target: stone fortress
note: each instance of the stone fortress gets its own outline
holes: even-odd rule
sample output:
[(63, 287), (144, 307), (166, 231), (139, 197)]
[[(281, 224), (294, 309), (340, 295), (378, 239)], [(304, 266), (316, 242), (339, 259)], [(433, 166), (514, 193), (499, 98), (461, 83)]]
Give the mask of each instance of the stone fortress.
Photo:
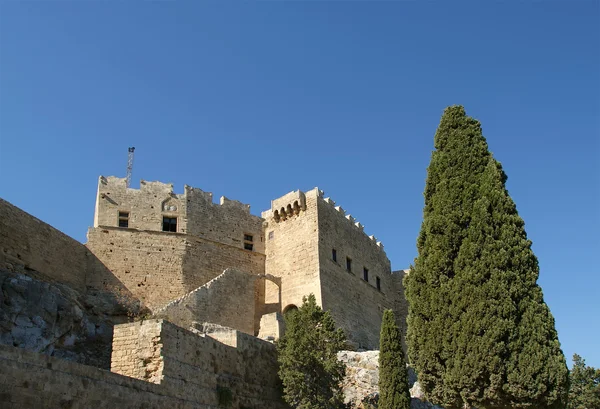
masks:
[[(343, 329), (356, 348), (378, 349), (381, 318), (384, 309), (393, 308), (399, 317), (405, 317), (402, 286), (403, 270), (393, 273), (382, 244), (373, 236), (367, 236), (362, 225), (316, 188), (307, 192), (293, 191), (271, 202), (271, 208), (258, 217), (250, 214), (250, 206), (221, 196), (219, 205), (214, 203), (212, 194), (186, 185), (183, 194), (174, 194), (172, 184), (141, 181), (140, 189), (127, 188), (125, 178), (100, 177), (93, 227), (89, 229), (87, 246), (133, 295), (154, 312), (184, 326), (194, 321), (218, 323), (264, 339), (278, 339), (282, 330), (282, 314), (301, 305), (303, 296), (313, 293), (322, 307), (332, 313), (337, 325)], [(212, 286), (217, 278), (222, 281), (223, 291), (202, 291), (204, 285)], [(238, 274), (223, 271), (228, 269), (237, 270)]]
[[(182, 194), (174, 193), (172, 184), (141, 181), (139, 190), (127, 187), (125, 178), (99, 177), (93, 227), (89, 229), (85, 246), (0, 199), (0, 266), (3, 296), (0, 345), (0, 364), (0, 399), (16, 407), (84, 407), (91, 405), (134, 407), (140, 399), (152, 407), (215, 408), (223, 404), (224, 394), (231, 393), (230, 408), (282, 408), (273, 343), (284, 332), (284, 314), (302, 304), (302, 297), (312, 293), (348, 336), (348, 349), (369, 350), (378, 348), (381, 319), (384, 309), (393, 309), (403, 330), (407, 309), (401, 282), (406, 270), (394, 271), (380, 241), (364, 232), (364, 226), (317, 188), (304, 192), (297, 190), (271, 201), (271, 207), (258, 217), (250, 213), (250, 206), (221, 196), (219, 203), (214, 203), (212, 194), (186, 185)], [(31, 293), (38, 291), (54, 295), (51, 301), (30, 302)], [(30, 377), (36, 372), (32, 382), (22, 380)]]

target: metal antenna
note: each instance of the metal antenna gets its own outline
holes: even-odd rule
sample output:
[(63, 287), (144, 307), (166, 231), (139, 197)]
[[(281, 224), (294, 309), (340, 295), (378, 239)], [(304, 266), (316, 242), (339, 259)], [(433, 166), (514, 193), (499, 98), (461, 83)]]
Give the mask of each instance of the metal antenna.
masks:
[(126, 178), (126, 187), (128, 188), (130, 187), (132, 171), (133, 166), (134, 154), (135, 147), (129, 147), (128, 150), (128, 160)]

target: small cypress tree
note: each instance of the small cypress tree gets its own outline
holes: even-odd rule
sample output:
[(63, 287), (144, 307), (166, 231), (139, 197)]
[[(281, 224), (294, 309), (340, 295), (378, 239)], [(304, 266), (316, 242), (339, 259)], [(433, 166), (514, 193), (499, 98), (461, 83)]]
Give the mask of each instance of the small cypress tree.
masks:
[(568, 409), (587, 409), (600, 408), (600, 370), (586, 365), (584, 359), (580, 356), (574, 353), (573, 358), (573, 365), (570, 376), (569, 402)]
[(446, 109), (435, 137), (435, 150), (432, 155), (425, 192), (424, 218), (417, 245), (419, 254), (406, 282), (409, 306), (408, 331), (409, 356), (418, 373), (421, 385), (428, 399), (449, 408), (563, 408), (566, 401), (568, 373), (550, 311), (544, 302), (541, 289), (536, 283), (539, 272), (538, 263), (524, 229), (524, 223), (505, 187), (506, 177), (500, 165), (489, 152), (479, 122), (466, 116), (463, 108), (455, 106)]
[(341, 383), (345, 374), (345, 365), (337, 359), (337, 354), (345, 344), (345, 335), (341, 329), (336, 329), (333, 319), (329, 312), (323, 310), (318, 306), (314, 294), (303, 298), (303, 305), (297, 310), (289, 312), (285, 317), (286, 330), (284, 336), (277, 342), (278, 360), (280, 365), (279, 375), (284, 387), (284, 400), (295, 409), (338, 409), (343, 407), (343, 395), (341, 387)]
[(380, 337), (379, 370), (379, 394), (378, 409), (409, 409), (411, 401), (408, 382), (408, 374), (401, 339), (401, 334), (396, 322), (392, 310), (386, 310), (383, 315)]

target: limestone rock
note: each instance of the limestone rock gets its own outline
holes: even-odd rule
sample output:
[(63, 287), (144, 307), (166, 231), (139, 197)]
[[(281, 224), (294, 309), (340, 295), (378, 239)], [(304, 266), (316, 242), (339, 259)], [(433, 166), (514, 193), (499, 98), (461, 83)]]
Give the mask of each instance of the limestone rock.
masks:
[(18, 347), (106, 369), (110, 368), (110, 358), (113, 324), (128, 320), (120, 304), (108, 294), (96, 294), (92, 297), (88, 297), (65, 285), (45, 282), (24, 274), (0, 270), (0, 344)]
[[(365, 351), (361, 352), (349, 351), (342, 351), (338, 353), (338, 359), (346, 364), (346, 376), (343, 382), (343, 390), (345, 398), (345, 402), (353, 409), (361, 409), (376, 408), (378, 399), (379, 389), (378, 385), (379, 379), (379, 351)], [(423, 395), (415, 373), (413, 369), (408, 367), (409, 375), (409, 384), (411, 396), (411, 409), (444, 409), (441, 407), (422, 400)]]

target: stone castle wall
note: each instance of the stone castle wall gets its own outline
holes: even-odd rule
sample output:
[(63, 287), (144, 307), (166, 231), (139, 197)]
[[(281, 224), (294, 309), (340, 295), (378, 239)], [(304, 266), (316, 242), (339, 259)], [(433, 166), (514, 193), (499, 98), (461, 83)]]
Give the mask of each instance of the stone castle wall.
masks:
[(154, 314), (158, 317), (163, 318), (179, 326), (187, 328), (191, 326), (196, 322), (201, 324), (207, 322), (234, 328), (250, 335), (257, 335), (259, 331), (257, 327), (260, 323), (256, 323), (256, 303), (259, 284), (264, 286), (264, 281), (257, 275), (250, 274), (233, 269), (228, 269), (212, 280), (181, 298), (171, 302), (165, 307)]
[(83, 245), (65, 234), (5, 201), (0, 198), (0, 344), (17, 346), (70, 360), (106, 368), (110, 367), (110, 350), (113, 324), (126, 321), (128, 314), (139, 312), (139, 302), (102, 262)]
[(159, 384), (170, 390), (181, 390), (189, 400), (205, 404), (212, 408), (219, 405), (218, 388), (226, 388), (231, 392), (232, 400), (231, 408), (282, 409), (286, 407), (281, 400), (280, 385), (276, 370), (277, 366), (275, 346), (271, 344), (235, 330), (224, 328), (215, 335), (194, 333), (162, 320), (149, 320), (142, 323), (125, 324), (115, 327), (112, 372)]
[(82, 244), (49, 225), (0, 198), (0, 268), (13, 272), (34, 275), (44, 281), (65, 284), (78, 291), (84, 293), (92, 278), (108, 283), (112, 286), (124, 289), (122, 285), (106, 267)]
[[(379, 334), (383, 310), (394, 307), (394, 300), (397, 295), (391, 272), (391, 266), (382, 245), (374, 237), (365, 235), (363, 226), (329, 198), (318, 200), (319, 261), (320, 267), (320, 279), (323, 308), (330, 311), (338, 326), (344, 329), (348, 338), (360, 348), (375, 349), (379, 348)], [(379, 279), (379, 290), (377, 285)], [(336, 261), (333, 255), (334, 250)]]
[(168, 233), (152, 231), (140, 231), (133, 229), (121, 229), (116, 227), (92, 228), (88, 232), (88, 241), (86, 245), (122, 282), (128, 289), (148, 307), (153, 310), (159, 308), (207, 283), (231, 266), (253, 274), (264, 274), (264, 254), (245, 250), (228, 245), (213, 242), (182, 233)]
[[(212, 203), (212, 194), (186, 186), (184, 194), (174, 194), (172, 185), (159, 182), (141, 182), (141, 189), (126, 188), (125, 179), (110, 177), (100, 177), (96, 208), (95, 227), (89, 229), (87, 246), (124, 284), (132, 293), (151, 309), (157, 309), (205, 284), (231, 267), (254, 274), (264, 274), (264, 239), (262, 231), (262, 219), (250, 214), (248, 205), (222, 198), (219, 205)], [(177, 218), (177, 232), (163, 232), (163, 217)], [(119, 213), (127, 215), (128, 228), (119, 227)], [(244, 248), (252, 244), (252, 250)], [(94, 285), (107, 285), (102, 282)]]
[(276, 370), (277, 365), (274, 345), (230, 329), (224, 329), (212, 339), (209, 335), (193, 333), (161, 320), (150, 320), (142, 322), (115, 326), (112, 359), (112, 372), (59, 359), (17, 348), (0, 345), (0, 407), (15, 409), (46, 409), (65, 408), (78, 409), (147, 408), (216, 409), (221, 407), (217, 387), (231, 392), (232, 402), (228, 407), (235, 409), (287, 409), (282, 402)]
[[(119, 227), (119, 212), (127, 215), (128, 228), (133, 229), (153, 231), (163, 231), (163, 217), (177, 218), (176, 232), (185, 233), (211, 241), (227, 244), (242, 249), (246, 243), (252, 243), (253, 251), (264, 254), (264, 237), (262, 237), (262, 218), (250, 214), (250, 206), (221, 196), (220, 204), (213, 203), (213, 194), (185, 185), (183, 194), (174, 194), (173, 185), (160, 182), (141, 181), (139, 189), (127, 188), (125, 178), (109, 177), (100, 176), (99, 180), (94, 221), (94, 227)], [(245, 240), (245, 236), (252, 236), (252, 240)]]

